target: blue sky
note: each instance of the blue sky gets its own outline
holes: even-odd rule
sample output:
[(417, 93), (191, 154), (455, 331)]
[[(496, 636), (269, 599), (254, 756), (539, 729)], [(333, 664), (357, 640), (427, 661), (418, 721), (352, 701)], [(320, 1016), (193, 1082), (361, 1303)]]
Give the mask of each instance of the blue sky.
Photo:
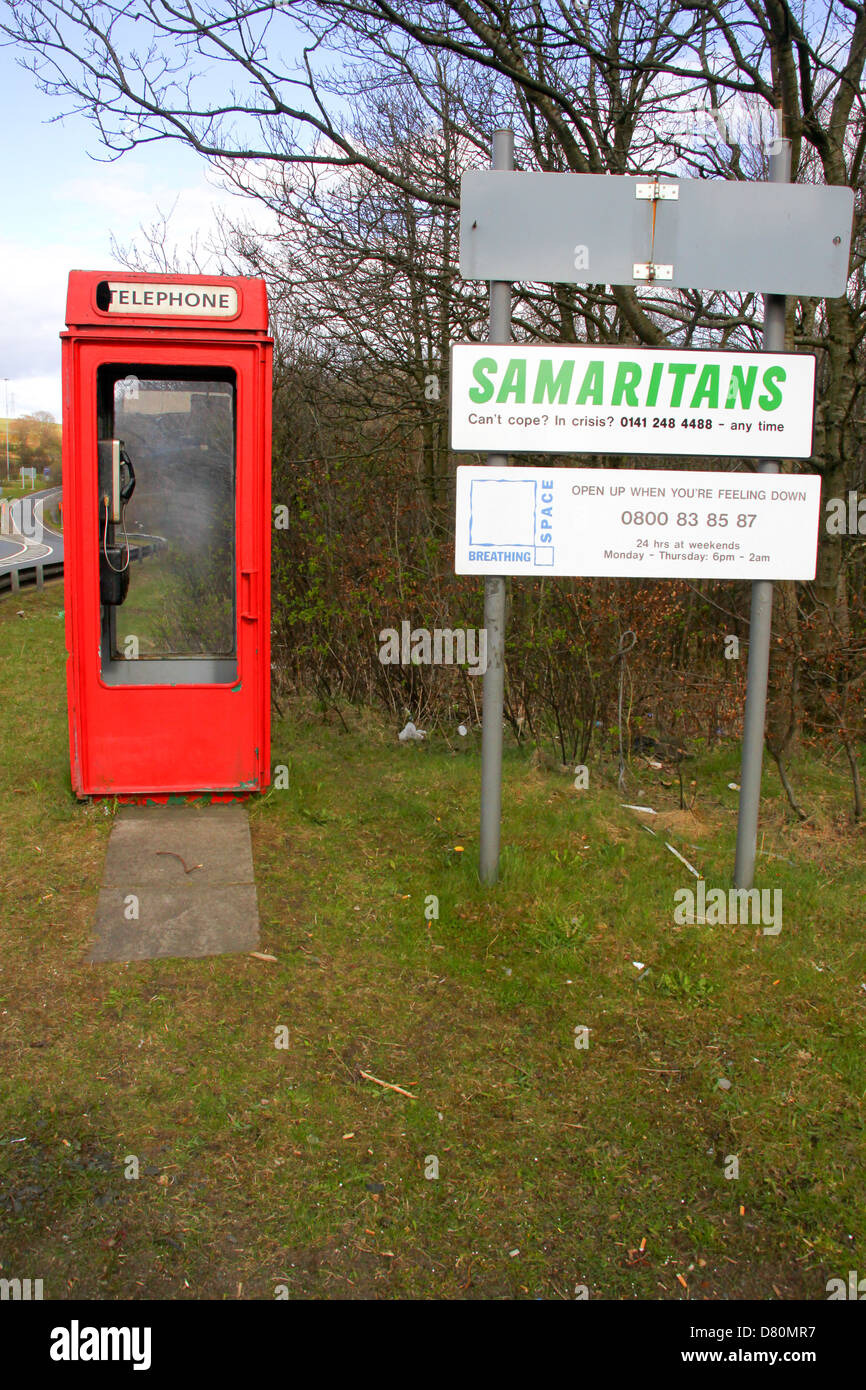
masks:
[(122, 246), (136, 239), (141, 224), (148, 225), (173, 208), (169, 241), (185, 249), (195, 233), (205, 242), (217, 207), (243, 209), (249, 205), (218, 188), (202, 160), (174, 141), (161, 141), (131, 152), (112, 164), (96, 162), (101, 150), (96, 129), (85, 117), (72, 115), (52, 123), (52, 118), (64, 109), (61, 100), (40, 93), (32, 76), (17, 65), (14, 50), (0, 47), (0, 123), (4, 198), (0, 213), (0, 413), (5, 413), (6, 389), (3, 378), (8, 378), (10, 415), (48, 409), (59, 420), (61, 409), (59, 333), (64, 327), (67, 276), (70, 269), (110, 269), (118, 264), (111, 252), (111, 234)]

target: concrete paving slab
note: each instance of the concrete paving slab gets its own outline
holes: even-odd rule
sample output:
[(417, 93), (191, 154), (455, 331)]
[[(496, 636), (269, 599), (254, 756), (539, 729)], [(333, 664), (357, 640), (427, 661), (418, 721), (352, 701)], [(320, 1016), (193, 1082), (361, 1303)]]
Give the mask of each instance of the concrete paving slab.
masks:
[(228, 805), (123, 807), (117, 814), (110, 839), (97, 908), (95, 944), (89, 959), (96, 962), (177, 957), (192, 958), (257, 949), (259, 941), (259, 923), (247, 808), (236, 803)]

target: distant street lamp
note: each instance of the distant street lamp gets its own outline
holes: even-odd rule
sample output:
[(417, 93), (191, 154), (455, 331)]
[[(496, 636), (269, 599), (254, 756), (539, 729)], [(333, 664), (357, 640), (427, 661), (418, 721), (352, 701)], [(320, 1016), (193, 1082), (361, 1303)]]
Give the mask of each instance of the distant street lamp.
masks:
[(9, 464), (9, 421), (8, 398), (8, 378), (4, 378), (5, 386), (5, 423), (6, 445), (6, 481), (9, 482), (10, 475)]

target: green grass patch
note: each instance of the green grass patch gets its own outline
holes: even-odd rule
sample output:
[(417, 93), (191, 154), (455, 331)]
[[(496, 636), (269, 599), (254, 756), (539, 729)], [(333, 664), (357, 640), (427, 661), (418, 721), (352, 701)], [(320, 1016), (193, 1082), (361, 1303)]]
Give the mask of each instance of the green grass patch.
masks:
[[(347, 728), (311, 703), (297, 701), (274, 728), (273, 763), (289, 767), (289, 784), (249, 803), (266, 962), (245, 956), (93, 966), (86, 964), (113, 804), (76, 802), (69, 787), (61, 588), (0, 604), (0, 819), (2, 1115), (0, 1119), (0, 1262), (3, 1276), (43, 1278), (47, 1298), (273, 1298), (283, 1284), (291, 1297), (572, 1298), (578, 1283), (605, 1298), (824, 1298), (826, 1280), (865, 1267), (862, 1108), (866, 1087), (863, 833), (847, 820), (848, 790), (840, 769), (805, 760), (791, 774), (813, 816), (803, 825), (789, 817), (772, 768), (765, 773), (757, 886), (783, 890), (783, 931), (766, 937), (759, 926), (675, 925), (674, 892), (696, 881), (664, 844), (670, 842), (714, 885), (728, 888), (734, 851), (739, 748), (728, 744), (689, 763), (687, 813), (667, 775), (634, 764), (620, 796), (613, 763), (592, 764), (588, 792), (512, 747), (505, 757), (502, 880), (494, 890), (477, 880), (479, 761), (477, 730), (451, 750), (443, 739), (405, 748), (373, 712), (344, 710)], [(646, 829), (620, 802), (641, 800), (659, 812)], [(412, 1099), (364, 1078), (362, 1072), (410, 1092)]]

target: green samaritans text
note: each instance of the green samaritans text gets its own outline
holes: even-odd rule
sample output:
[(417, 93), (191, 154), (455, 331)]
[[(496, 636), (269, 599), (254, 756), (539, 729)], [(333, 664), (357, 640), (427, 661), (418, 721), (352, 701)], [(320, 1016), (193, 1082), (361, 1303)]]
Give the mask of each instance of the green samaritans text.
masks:
[[(478, 358), (473, 367), (474, 385), (467, 392), (474, 403), (557, 404), (626, 406), (641, 408), (719, 408), (722, 401), (724, 410), (750, 409), (759, 379), (759, 366), (707, 364), (700, 367), (694, 361), (655, 361), (648, 373), (638, 361), (621, 360), (606, 374), (603, 360), (590, 360), (578, 385), (574, 361), (560, 362), (555, 372), (553, 359), (540, 358), (533, 361), (534, 381), (526, 357), (512, 356), (504, 364), (491, 357)], [(781, 386), (787, 375), (785, 367), (773, 364), (760, 373), (761, 392), (755, 402), (762, 411), (774, 411), (782, 402)]]

